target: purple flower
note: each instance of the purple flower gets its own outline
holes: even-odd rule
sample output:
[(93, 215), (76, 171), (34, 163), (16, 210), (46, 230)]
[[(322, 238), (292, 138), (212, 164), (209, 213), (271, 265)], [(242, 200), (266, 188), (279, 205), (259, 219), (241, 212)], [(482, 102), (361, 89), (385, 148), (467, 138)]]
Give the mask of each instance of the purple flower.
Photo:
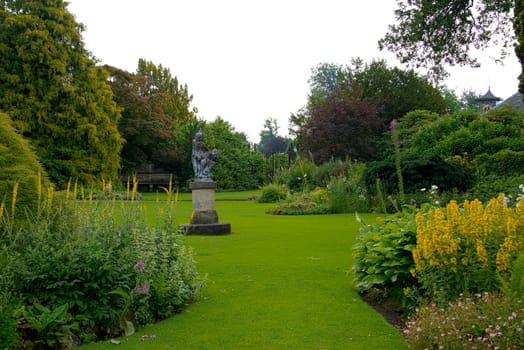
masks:
[(135, 270), (140, 269), (144, 269), (145, 266), (143, 261), (142, 260), (140, 261), (136, 264), (135, 263), (134, 268)]
[(148, 282), (145, 282), (142, 288), (142, 293), (147, 293), (149, 291), (149, 287)]

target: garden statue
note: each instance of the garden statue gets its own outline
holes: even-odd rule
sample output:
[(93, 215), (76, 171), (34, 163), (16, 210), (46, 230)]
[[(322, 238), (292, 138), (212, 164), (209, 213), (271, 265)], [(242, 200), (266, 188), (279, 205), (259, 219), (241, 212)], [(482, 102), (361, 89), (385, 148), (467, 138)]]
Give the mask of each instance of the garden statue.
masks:
[(219, 154), (219, 150), (208, 150), (203, 140), (203, 133), (201, 128), (196, 134), (193, 140), (192, 157), (192, 162), (195, 175), (196, 178), (195, 181), (202, 182), (213, 182), (212, 178), (211, 169), (217, 164), (214, 160), (218, 158)]
[(185, 224), (179, 225), (179, 231), (186, 234), (209, 235), (222, 235), (231, 233), (231, 223), (219, 222), (218, 215), (215, 209), (215, 194), (216, 184), (212, 178), (211, 170), (214, 166), (219, 154), (218, 150), (208, 150), (203, 140), (203, 133), (201, 128), (196, 134), (193, 140), (192, 156), (192, 162), (195, 175), (195, 179), (190, 185), (192, 192), (192, 213), (189, 224)]

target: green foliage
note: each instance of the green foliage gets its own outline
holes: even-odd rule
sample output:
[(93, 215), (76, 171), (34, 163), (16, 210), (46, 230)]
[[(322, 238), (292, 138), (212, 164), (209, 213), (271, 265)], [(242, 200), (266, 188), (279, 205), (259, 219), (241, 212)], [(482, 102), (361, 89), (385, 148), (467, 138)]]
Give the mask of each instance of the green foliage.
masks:
[(281, 201), (286, 199), (288, 195), (288, 190), (285, 186), (276, 184), (271, 184), (264, 186), (260, 189), (261, 193), (258, 199), (258, 203), (272, 203)]
[[(21, 342), (21, 336), (17, 331), (19, 327), (19, 323), (22, 318), (22, 309), (19, 302), (13, 293), (13, 278), (14, 272), (4, 268), (0, 271), (0, 349), (4, 350), (11, 349), (17, 349)], [(5, 266), (9, 265), (8, 260), (9, 256), (4, 245), (0, 249), (0, 266)]]
[[(129, 328), (128, 321), (140, 326), (170, 316), (193, 299), (203, 283), (195, 268), (192, 251), (184, 246), (183, 237), (177, 234), (173, 218), (174, 203), (170, 201), (157, 206), (157, 221), (149, 223), (142, 203), (128, 202), (124, 208), (117, 202), (70, 201), (49, 193), (25, 225), (14, 231), (12, 223), (4, 217), (0, 224), (0, 247), (7, 247), (0, 266), (0, 276), (12, 276), (9, 292), (13, 295), (19, 295), (26, 308), (35, 304), (35, 309), (27, 313), (25, 318), (30, 328), (40, 334), (37, 338), (55, 342), (63, 338), (65, 327), (75, 326), (69, 329), (80, 339), (91, 340), (97, 336), (117, 335)], [(114, 291), (121, 291), (132, 297), (132, 303), (126, 305)], [(63, 322), (63, 308), (67, 304), (67, 322)]]
[[(445, 65), (466, 65), (479, 66), (476, 58), (472, 56), (472, 48), (481, 49), (487, 48), (495, 44), (503, 44), (501, 58), (505, 57), (513, 43), (512, 22), (512, 10), (515, 6), (515, 13), (520, 13), (521, 7), (519, 1), (515, 2), (507, 0), (489, 0), (477, 1), (474, 6), (468, 2), (456, 0), (444, 2), (440, 1), (430, 1), (418, 2), (398, 0), (398, 8), (395, 12), (398, 23), (390, 26), (389, 31), (379, 42), (379, 46), (394, 52), (402, 63), (408, 63), (415, 67), (426, 67), (433, 78), (438, 80), (445, 77)], [(515, 29), (519, 35), (521, 29), (520, 21), (516, 21)], [(522, 43), (520, 35), (518, 43)]]
[(277, 182), (282, 179), (282, 175), (288, 168), (290, 164), (290, 157), (289, 153), (272, 153), (267, 159), (266, 167), (267, 171), (267, 180), (271, 182)]
[(37, 154), (55, 183), (63, 185), (72, 177), (85, 184), (92, 184), (101, 178), (116, 179), (120, 164), (119, 155), (123, 141), (116, 127), (120, 114), (106, 80), (107, 75), (103, 68), (96, 66), (96, 61), (84, 47), (81, 35), (83, 28), (67, 10), (65, 2), (5, 1), (0, 11), (0, 81), (0, 109), (9, 114), (14, 122), (15, 128), (32, 141)]
[(383, 290), (403, 302), (406, 307), (409, 302), (408, 295), (405, 291), (417, 285), (413, 274), (415, 266), (411, 252), (414, 248), (416, 243), (416, 232), (415, 213), (403, 211), (386, 217), (377, 219), (377, 223), (363, 226), (360, 230), (353, 248), (355, 262), (352, 267), (354, 275), (356, 288), (361, 292), (373, 289)]
[(479, 155), (476, 160), (479, 172), (482, 174), (489, 174), (506, 177), (517, 176), (524, 174), (524, 151), (514, 151), (510, 149), (504, 149), (502, 150), (490, 155), (486, 154)]
[(516, 259), (513, 263), (511, 268), (510, 273), (508, 280), (504, 280), (501, 282), (502, 286), (502, 290), (504, 294), (513, 299), (518, 300), (524, 300), (524, 254), (521, 253)]
[[(177, 165), (187, 160), (175, 137), (178, 128), (183, 128), (184, 124), (196, 122), (196, 108), (191, 108), (192, 97), (188, 92), (187, 86), (179, 84), (177, 77), (172, 75), (168, 68), (140, 59), (138, 63), (137, 74), (132, 74), (114, 67), (104, 66), (111, 76), (109, 82), (117, 103), (122, 109), (122, 118), (118, 124), (119, 130), (126, 142), (122, 151), (123, 172), (128, 174), (149, 163), (158, 168), (178, 171), (179, 167)], [(186, 150), (190, 154), (190, 142)], [(180, 177), (184, 174), (176, 174)]]
[(460, 296), (458, 300), (442, 305), (433, 304), (429, 307), (418, 308), (416, 313), (409, 318), (404, 334), (411, 349), (518, 349), (524, 342), (524, 334), (522, 330), (522, 320), (524, 316), (524, 311), (521, 306), (521, 301), (508, 298), (498, 293), (492, 294), (485, 293), (472, 296)]
[(257, 146), (257, 150), (262, 153), (267, 157), (268, 157), (274, 154), (280, 154), (286, 152), (289, 146), (289, 140), (279, 135), (278, 132), (279, 127), (278, 126), (277, 119), (271, 118), (266, 118), (264, 125), (264, 129), (260, 133), (260, 141)]
[(477, 198), (482, 201), (486, 202), (495, 197), (500, 193), (504, 193), (510, 199), (514, 200), (522, 194), (520, 187), (524, 182), (524, 175), (516, 177), (508, 177), (502, 176), (491, 175), (485, 176), (479, 178), (469, 192), (471, 198)]
[[(456, 189), (464, 191), (470, 188), (473, 184), (473, 176), (470, 170), (460, 163), (444, 160), (437, 156), (429, 156), (427, 157), (411, 157), (407, 159), (402, 159), (401, 163), (401, 167), (404, 179), (404, 187), (406, 194), (415, 193), (419, 191), (423, 188), (429, 188), (434, 184), (442, 191), (452, 191)], [(384, 186), (384, 192), (390, 194), (397, 193), (397, 188), (398, 181), (394, 161), (392, 158), (387, 160), (368, 163), (365, 174), (365, 179), (367, 186), (371, 192), (375, 194), (375, 186), (377, 177)]]
[[(30, 211), (36, 211), (38, 204), (38, 198), (42, 197), (41, 188), (47, 189), (50, 185), (49, 181), (42, 166), (38, 160), (27, 140), (17, 133), (12, 126), (10, 118), (5, 113), (0, 113), (0, 170), (0, 203), (4, 203), (6, 211), (10, 213), (12, 208), (13, 192), (16, 183), (18, 183), (18, 190), (15, 196), (16, 207), (19, 209), (17, 214), (20, 218), (24, 218), (26, 210)], [(7, 213), (3, 215), (11, 215)]]
[(70, 320), (71, 316), (67, 314), (68, 308), (67, 303), (53, 309), (50, 309), (36, 302), (32, 307), (27, 309), (24, 316), (27, 323), (27, 328), (28, 328), (36, 333), (35, 344), (43, 344), (48, 347), (56, 348), (61, 344), (66, 344), (68, 341), (65, 336), (71, 335), (73, 325)]
[(311, 179), (316, 168), (315, 164), (313, 162), (309, 161), (299, 158), (292, 163), (290, 168), (282, 175), (285, 183), (289, 189), (296, 192), (309, 190), (313, 185), (310, 179)]
[(368, 194), (366, 188), (363, 175), (366, 167), (364, 163), (356, 163), (352, 164), (348, 162), (349, 167), (342, 176), (332, 177), (327, 186), (329, 194), (329, 201), (332, 214), (333, 213), (367, 212), (369, 208)]
[(329, 201), (329, 194), (326, 190), (318, 189), (313, 192), (304, 192), (298, 193), (293, 196), (285, 203), (279, 204), (272, 208), (268, 209), (267, 213), (277, 215), (303, 215), (326, 214), (331, 212)]
[(206, 145), (209, 149), (217, 149), (220, 153), (217, 164), (212, 171), (214, 180), (220, 189), (237, 190), (243, 190), (259, 188), (264, 183), (266, 176), (266, 162), (265, 158), (261, 153), (251, 150), (244, 134), (235, 131), (233, 126), (218, 116), (213, 122), (207, 123), (204, 129), (204, 137)]

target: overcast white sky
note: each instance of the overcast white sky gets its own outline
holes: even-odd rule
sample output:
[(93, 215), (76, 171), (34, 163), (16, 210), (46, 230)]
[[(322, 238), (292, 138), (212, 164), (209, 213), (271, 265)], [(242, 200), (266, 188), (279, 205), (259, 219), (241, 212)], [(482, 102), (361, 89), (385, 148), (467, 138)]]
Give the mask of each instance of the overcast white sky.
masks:
[[(68, 8), (87, 28), (83, 34), (86, 47), (104, 64), (108, 64), (135, 73), (139, 57), (167, 67), (180, 83), (187, 84), (200, 118), (212, 121), (218, 115), (231, 123), (237, 132), (246, 132), (251, 142), (258, 142), (265, 118), (278, 118), (280, 135), (286, 135), (288, 117), (305, 105), (309, 88), (308, 81), (312, 68), (322, 62), (345, 64), (355, 57), (361, 57), (368, 63), (375, 58), (384, 58), (393, 66), (398, 64), (392, 53), (378, 51), (377, 41), (386, 33), (388, 24), (394, 23), (395, 0), (349, 1), (345, 0), (86, 0), (67, 0), (70, 4)], [(502, 98), (510, 97), (517, 89), (520, 66), (513, 53), (505, 62), (504, 66), (500, 66), (487, 59), (479, 69), (455, 68), (446, 84), (460, 95), (464, 89), (485, 93), (490, 85), (493, 93)]]

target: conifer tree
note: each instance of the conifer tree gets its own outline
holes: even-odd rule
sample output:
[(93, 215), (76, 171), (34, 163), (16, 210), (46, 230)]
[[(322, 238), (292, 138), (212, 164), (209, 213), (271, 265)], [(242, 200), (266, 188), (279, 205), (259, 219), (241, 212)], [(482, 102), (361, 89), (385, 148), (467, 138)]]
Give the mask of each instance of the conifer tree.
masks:
[(67, 3), (61, 0), (5, 0), (0, 2), (0, 109), (10, 114), (17, 129), (32, 142), (39, 157), (53, 181), (63, 185), (70, 178), (78, 179), (81, 183), (93, 184), (100, 178), (113, 179), (117, 176), (120, 164), (119, 155), (123, 141), (117, 129), (117, 124), (120, 114), (107, 81), (107, 72), (96, 64), (95, 58), (85, 49), (81, 35), (84, 28), (67, 9)]

